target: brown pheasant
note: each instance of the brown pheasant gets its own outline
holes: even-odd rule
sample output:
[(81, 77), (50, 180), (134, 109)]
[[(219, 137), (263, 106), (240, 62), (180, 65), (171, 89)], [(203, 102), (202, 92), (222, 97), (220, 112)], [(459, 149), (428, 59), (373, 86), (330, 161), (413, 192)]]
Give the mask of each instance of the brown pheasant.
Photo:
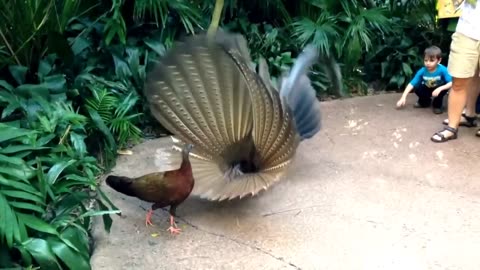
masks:
[(167, 230), (174, 234), (178, 234), (181, 230), (177, 226), (174, 219), (176, 215), (176, 209), (190, 194), (194, 186), (194, 179), (192, 175), (192, 170), (189, 158), (189, 154), (192, 148), (192, 144), (187, 144), (183, 147), (182, 154), (182, 161), (179, 169), (162, 172), (156, 172), (135, 178), (131, 178), (122, 176), (107, 176), (106, 183), (115, 190), (126, 195), (138, 198), (145, 201), (153, 203), (146, 216), (145, 225), (152, 225), (151, 218), (153, 211), (159, 208), (170, 206), (169, 212), (170, 214), (170, 226)]

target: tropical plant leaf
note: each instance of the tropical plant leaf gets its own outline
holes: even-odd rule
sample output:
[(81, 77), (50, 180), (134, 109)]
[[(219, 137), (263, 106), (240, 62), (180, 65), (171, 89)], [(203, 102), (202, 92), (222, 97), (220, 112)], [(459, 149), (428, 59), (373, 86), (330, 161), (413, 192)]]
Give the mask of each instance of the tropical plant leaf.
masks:
[(0, 143), (13, 139), (28, 135), (35, 133), (35, 131), (24, 129), (13, 127), (3, 123), (0, 123)]
[(42, 269), (62, 269), (55, 255), (47, 241), (43, 239), (39, 238), (30, 238), (22, 244), (23, 248), (29, 252), (32, 256), (38, 263)]
[(58, 258), (63, 261), (68, 268), (74, 270), (90, 270), (91, 268), (87, 259), (88, 253), (83, 253), (76, 252), (63, 242), (56, 239), (56, 238), (51, 237), (47, 240), (52, 250)]
[(59, 234), (56, 229), (52, 227), (52, 226), (41, 219), (37, 218), (36, 216), (17, 213), (18, 217), (19, 216), (26, 226), (38, 231), (54, 235), (59, 235)]
[(0, 87), (1, 87), (8, 91), (12, 92), (14, 89), (15, 88), (4, 80), (0, 80)]
[[(8, 180), (2, 176), (0, 174), (0, 184), (4, 187), (11, 187), (21, 191), (27, 192), (40, 197), (41, 198), (41, 193), (34, 188), (33, 187), (32, 185), (28, 184), (18, 181), (12, 180)], [(41, 200), (39, 201), (42, 202)]]
[(81, 156), (79, 157), (84, 157), (84, 153), (85, 155), (87, 152), (87, 148), (84, 140), (86, 136), (73, 132), (70, 134), (70, 138), (75, 150)]
[(47, 178), (46, 180), (49, 185), (54, 185), (61, 173), (68, 167), (78, 161), (74, 160), (70, 160), (68, 161), (63, 161), (59, 163), (56, 164), (50, 168), (47, 174)]
[(28, 67), (19, 65), (10, 65), (9, 68), (10, 73), (17, 83), (17, 84), (21, 85), (25, 83), (26, 79), (26, 74), (28, 70)]

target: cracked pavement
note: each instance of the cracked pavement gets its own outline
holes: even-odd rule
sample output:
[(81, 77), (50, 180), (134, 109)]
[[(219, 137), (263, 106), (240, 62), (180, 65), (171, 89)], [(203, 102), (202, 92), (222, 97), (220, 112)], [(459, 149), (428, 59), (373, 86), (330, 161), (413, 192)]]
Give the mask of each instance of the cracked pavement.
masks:
[[(179, 236), (170, 236), (168, 232), (168, 212), (157, 209), (152, 219), (155, 227), (145, 227), (145, 214), (150, 204), (115, 192), (107, 187), (103, 188), (122, 212), (122, 216), (113, 216), (114, 221), (110, 235), (105, 233), (101, 221), (94, 225), (95, 250), (91, 261), (93, 269), (318, 269), (326, 270), (375, 269), (446, 269), (477, 270), (480, 263), (477, 253), (480, 248), (480, 172), (478, 164), (480, 155), (480, 139), (474, 136), (474, 129), (460, 127), (459, 139), (441, 144), (431, 143), (430, 136), (441, 128), (446, 114), (434, 115), (430, 109), (413, 109), (414, 95), (409, 95), (407, 107), (397, 111), (394, 106), (400, 95), (395, 93), (322, 102), (323, 128), (315, 137), (302, 143), (289, 173), (285, 179), (267, 191), (253, 198), (220, 203), (206, 201), (191, 197), (177, 208), (177, 223), (183, 231)], [(120, 156), (113, 173), (132, 177), (155, 171), (154, 157), (157, 141), (151, 140), (132, 148), (133, 156)]]

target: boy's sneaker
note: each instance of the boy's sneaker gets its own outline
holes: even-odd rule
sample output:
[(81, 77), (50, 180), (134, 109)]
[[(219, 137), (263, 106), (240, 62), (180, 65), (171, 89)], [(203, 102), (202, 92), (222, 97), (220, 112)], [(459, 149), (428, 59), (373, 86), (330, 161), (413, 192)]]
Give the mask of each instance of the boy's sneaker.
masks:
[(415, 108), (426, 108), (430, 106), (428, 105), (422, 105), (418, 102), (417, 102), (412, 106)]
[(436, 114), (442, 114), (443, 112), (444, 111), (440, 108), (433, 108), (433, 113)]

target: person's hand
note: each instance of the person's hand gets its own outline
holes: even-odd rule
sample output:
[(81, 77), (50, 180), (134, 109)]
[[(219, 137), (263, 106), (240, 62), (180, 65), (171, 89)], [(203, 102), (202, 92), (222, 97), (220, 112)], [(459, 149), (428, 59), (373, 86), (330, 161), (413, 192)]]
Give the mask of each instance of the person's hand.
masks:
[(399, 108), (404, 107), (406, 102), (406, 99), (402, 97), (402, 98), (399, 99), (396, 105), (398, 109)]
[(441, 89), (440, 91), (438, 88), (436, 89), (432, 92), (432, 96), (435, 97), (436, 97), (441, 93)]

